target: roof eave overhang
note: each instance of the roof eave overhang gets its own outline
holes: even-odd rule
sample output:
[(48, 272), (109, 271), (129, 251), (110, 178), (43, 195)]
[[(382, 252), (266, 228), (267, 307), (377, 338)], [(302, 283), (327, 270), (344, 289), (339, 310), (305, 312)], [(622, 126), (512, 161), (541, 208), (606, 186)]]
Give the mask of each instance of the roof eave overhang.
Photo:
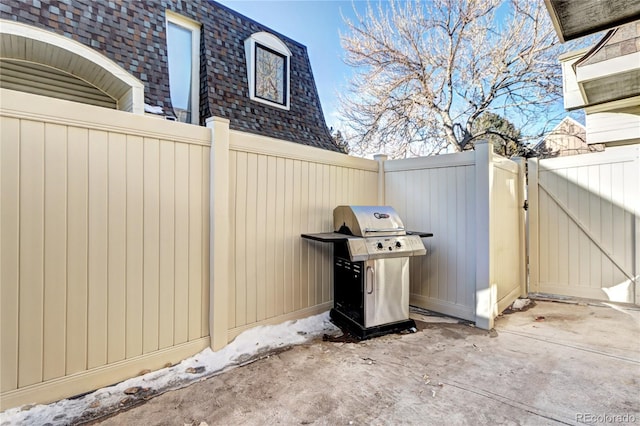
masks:
[(640, 19), (640, 0), (583, 0), (577, 1), (555, 0), (543, 0), (546, 6), (557, 34), (561, 42), (569, 41), (628, 23)]
[(636, 64), (640, 64), (640, 51), (632, 54), (609, 59), (604, 61), (589, 65), (578, 65), (576, 68), (576, 74), (577, 82), (583, 95), (585, 106), (595, 105), (636, 96), (640, 95), (640, 67)]

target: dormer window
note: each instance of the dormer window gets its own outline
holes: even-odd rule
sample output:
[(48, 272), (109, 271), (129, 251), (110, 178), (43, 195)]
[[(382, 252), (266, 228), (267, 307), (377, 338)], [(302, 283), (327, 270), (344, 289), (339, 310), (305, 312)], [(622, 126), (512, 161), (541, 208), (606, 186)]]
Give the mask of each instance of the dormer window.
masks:
[(289, 110), (289, 97), (290, 62), (291, 52), (283, 42), (273, 35), (265, 32), (259, 32), (251, 35), (245, 42), (245, 50), (247, 61), (247, 69), (250, 99), (259, 102), (278, 108)]
[(200, 25), (189, 19), (166, 10), (167, 37), (167, 51), (171, 102), (178, 121), (188, 123), (199, 124), (200, 67)]

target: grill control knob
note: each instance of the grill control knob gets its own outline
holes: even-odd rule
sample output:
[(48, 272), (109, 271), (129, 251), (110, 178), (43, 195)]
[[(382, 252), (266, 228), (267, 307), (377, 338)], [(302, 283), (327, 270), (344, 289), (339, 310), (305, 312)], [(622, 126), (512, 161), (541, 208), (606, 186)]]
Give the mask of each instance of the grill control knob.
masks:
[(398, 248), (402, 247), (402, 245), (398, 240), (395, 244), (396, 247)]
[(383, 244), (380, 242), (377, 243), (377, 248), (380, 249), (384, 248), (383, 247)]

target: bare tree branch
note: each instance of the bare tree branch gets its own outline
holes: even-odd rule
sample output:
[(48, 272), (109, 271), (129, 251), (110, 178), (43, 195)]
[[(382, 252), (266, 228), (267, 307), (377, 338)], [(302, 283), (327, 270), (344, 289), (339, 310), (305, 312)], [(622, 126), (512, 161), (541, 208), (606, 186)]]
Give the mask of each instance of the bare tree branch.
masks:
[[(449, 149), (461, 151), (473, 145), (474, 139), (487, 136), (487, 129), (480, 129), (475, 123), (486, 113), (497, 113), (513, 123), (529, 123), (546, 116), (550, 105), (561, 97), (561, 72), (558, 61), (558, 41), (542, 2), (526, 0), (448, 0), (406, 1), (390, 0), (386, 8), (380, 3), (375, 7), (369, 4), (363, 16), (356, 14), (355, 21), (345, 20), (349, 32), (341, 38), (346, 55), (345, 62), (357, 69), (349, 91), (341, 99), (341, 113), (349, 128), (344, 130), (353, 153), (366, 154), (383, 150), (393, 157), (433, 154)], [(508, 140), (510, 135), (498, 135)], [(500, 130), (491, 129), (493, 135)]]

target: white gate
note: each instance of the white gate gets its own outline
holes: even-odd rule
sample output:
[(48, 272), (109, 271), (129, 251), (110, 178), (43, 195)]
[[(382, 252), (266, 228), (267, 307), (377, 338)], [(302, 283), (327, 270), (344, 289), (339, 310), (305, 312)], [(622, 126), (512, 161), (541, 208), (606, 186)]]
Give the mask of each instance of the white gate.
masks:
[(608, 148), (605, 152), (541, 160), (529, 159), (529, 290), (533, 293), (542, 293), (639, 304), (640, 224), (640, 145)]

